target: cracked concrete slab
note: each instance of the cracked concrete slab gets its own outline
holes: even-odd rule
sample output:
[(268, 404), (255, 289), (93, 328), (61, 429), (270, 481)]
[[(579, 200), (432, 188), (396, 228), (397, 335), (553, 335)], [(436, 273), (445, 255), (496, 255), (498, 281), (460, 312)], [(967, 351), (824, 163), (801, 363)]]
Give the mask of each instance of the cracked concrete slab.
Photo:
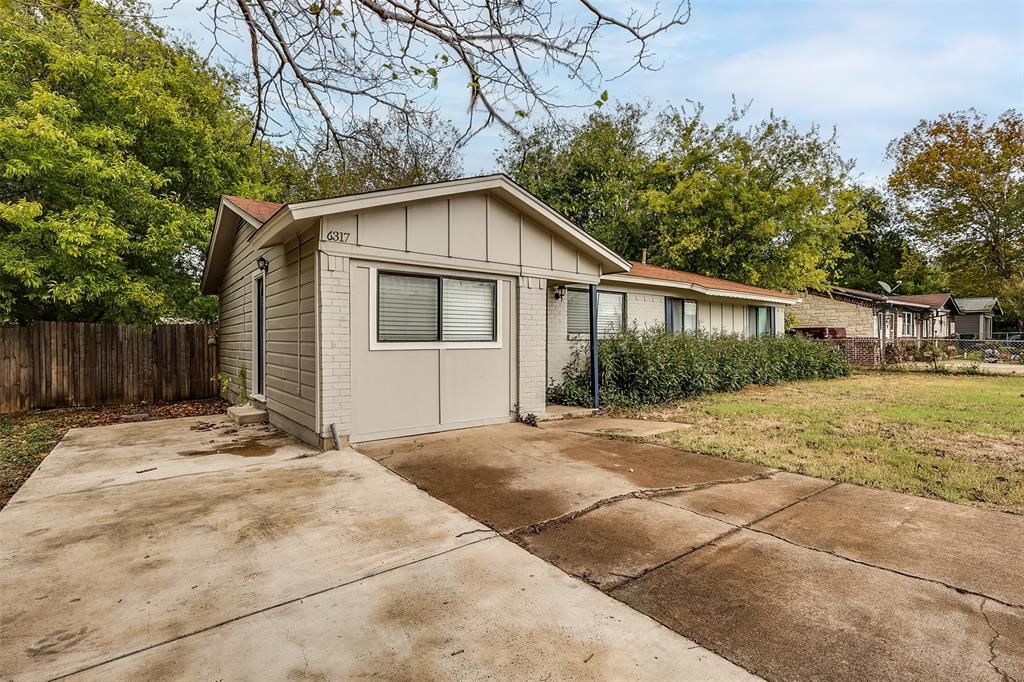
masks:
[(652, 567), (669, 561), (713, 539), (732, 528), (727, 524), (650, 500), (626, 498), (596, 509), (582, 516), (553, 526), (539, 533), (525, 532), (514, 537), (520, 545), (562, 569), (606, 591)]
[(682, 423), (651, 420), (599, 417), (541, 421), (538, 426), (545, 429), (564, 430), (593, 435), (614, 436), (648, 437), (693, 426)]
[(690, 485), (769, 472), (765, 467), (680, 451), (666, 447), (585, 435), (563, 430), (534, 428), (517, 423), (496, 426), (359, 444), (357, 448), (436, 497), (504, 533), (554, 518), (608, 498), (646, 488)]
[[(214, 434), (191, 418), (124, 430), (120, 425), (76, 432), (49, 455), (43, 475), (0, 512), (0, 605), (0, 679), (45, 679), (76, 673), (95, 679), (281, 679), (291, 676), (335, 679), (432, 671), (464, 678), (491, 678), (528, 668), (540, 678), (751, 679), (741, 669), (554, 568), (352, 450), (311, 455), (305, 446), (273, 432), (239, 444), (236, 433)], [(160, 472), (151, 478), (134, 477), (135, 467)]]
[[(563, 429), (536, 429), (511, 425), (460, 432), (457, 443), (450, 439), (412, 439), (376, 445), (375, 456), (422, 487), (488, 524), (499, 514), (524, 547), (756, 673), (775, 679), (971, 679), (1018, 680), (1022, 660), (1024, 611), (989, 599), (981, 611), (982, 598), (931, 581), (940, 580), (1008, 602), (1024, 587), (1018, 548), (1024, 536), (1024, 518), (811, 478), (723, 460), (721, 469), (702, 458), (614, 438), (600, 438)], [(537, 493), (559, 504), (533, 508)], [(703, 520), (708, 526), (690, 525), (677, 512)], [(506, 477), (479, 476), (493, 467), (502, 469)], [(665, 492), (665, 487), (694, 486), (689, 491)], [(654, 504), (668, 513), (651, 513)], [(921, 577), (900, 575), (919, 570)]]
[[(992, 632), (981, 609), (982, 600), (941, 586), (855, 563), (747, 530), (739, 530), (711, 545), (610, 592), (614, 596), (759, 675), (771, 679), (960, 679), (1006, 681), (989, 661)], [(1003, 670), (1018, 670), (1024, 660), (1024, 639), (999, 639), (997, 655)], [(999, 606), (1000, 626), (1008, 635), (1019, 632), (1024, 622), (1022, 611)]]
[(775, 472), (770, 477), (734, 483), (725, 483), (711, 487), (658, 497), (658, 502), (692, 511), (736, 525), (744, 525), (759, 519), (829, 486), (831, 482), (805, 476), (783, 472)]
[(988, 596), (1013, 605), (1024, 606), (1024, 517), (905, 495), (842, 484), (753, 526), (780, 536), (795, 543), (835, 553), (853, 559), (945, 583), (964, 590)]
[(753, 676), (715, 655), (687, 642), (656, 622), (582, 584), (500, 538), (491, 538), (392, 572), (385, 573), (296, 602), (94, 669), (78, 678), (85, 680), (134, 679), (210, 679), (223, 670), (223, 653), (231, 651), (242, 669), (265, 679), (553, 679), (598, 680), (647, 679), (753, 680)]

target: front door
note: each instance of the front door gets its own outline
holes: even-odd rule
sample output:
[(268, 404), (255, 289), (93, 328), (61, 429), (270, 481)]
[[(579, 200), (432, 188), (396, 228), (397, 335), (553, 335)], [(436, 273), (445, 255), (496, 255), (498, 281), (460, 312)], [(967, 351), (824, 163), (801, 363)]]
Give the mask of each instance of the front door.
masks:
[(265, 312), (265, 279), (262, 275), (254, 279), (254, 318), (255, 356), (253, 384), (255, 393), (261, 396), (265, 396), (265, 357), (266, 335)]

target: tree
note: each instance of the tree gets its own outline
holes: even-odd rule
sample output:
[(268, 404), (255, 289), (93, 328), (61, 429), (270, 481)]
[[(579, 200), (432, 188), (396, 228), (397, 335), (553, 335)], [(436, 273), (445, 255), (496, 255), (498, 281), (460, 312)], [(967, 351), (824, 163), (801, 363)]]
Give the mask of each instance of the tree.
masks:
[(825, 286), (843, 252), (844, 239), (864, 228), (864, 215), (857, 202), (861, 191), (850, 183), (851, 162), (840, 157), (835, 137), (822, 137), (816, 127), (802, 132), (775, 114), (745, 130), (740, 127), (746, 110), (736, 109), (723, 122), (708, 124), (699, 105), (691, 109), (667, 109), (650, 121), (645, 110), (627, 106), (609, 114), (599, 111), (561, 136), (557, 125), (541, 128), (513, 145), (502, 158), (507, 169), (530, 189), (618, 252), (637, 260), (645, 247), (652, 263), (768, 287), (796, 289)]
[(836, 272), (830, 279), (833, 284), (869, 291), (878, 291), (878, 280), (892, 284), (902, 280), (901, 293), (912, 294), (932, 293), (947, 290), (944, 275), (908, 238), (894, 223), (889, 206), (881, 192), (873, 189), (865, 189), (859, 200), (859, 205), (865, 216), (866, 227), (863, 231), (850, 234), (843, 243), (843, 250), (849, 255), (837, 265)]
[(0, 27), (0, 318), (10, 321), (49, 319), (149, 323), (163, 316), (209, 319), (216, 317), (216, 301), (198, 295), (198, 283), (213, 218), (212, 210), (222, 192), (262, 196), (269, 190), (261, 182), (260, 162), (266, 146), (249, 146), (248, 114), (235, 103), (236, 84), (221, 72), (211, 69), (188, 48), (167, 43), (163, 34), (145, 19), (114, 18), (105, 7), (83, 2), (75, 13), (27, 8), (19, 3), (5, 2)]
[[(343, 152), (364, 141), (337, 124), (346, 118), (395, 112), (408, 118), (410, 126), (440, 105), (435, 92), (441, 83), (453, 78), (466, 95), (468, 119), (459, 144), (487, 125), (496, 124), (513, 131), (534, 112), (551, 116), (560, 106), (602, 104), (609, 96), (601, 90), (605, 68), (612, 68), (614, 77), (636, 69), (659, 68), (652, 51), (652, 41), (661, 34), (690, 20), (690, 0), (671, 1), (665, 13), (656, 5), (645, 11), (632, 8), (621, 17), (594, 0), (560, 3), (549, 0), (519, 0), (507, 3), (478, 0), (409, 3), (374, 0), (310, 0), (211, 0), (204, 4), (219, 42), (227, 34), (235, 38), (222, 48), (223, 56), (252, 73), (256, 133), (280, 129), (287, 119), (293, 132), (302, 136), (313, 120)], [(616, 62), (598, 60), (599, 50), (610, 36), (623, 40), (625, 57)], [(546, 78), (555, 74), (568, 78), (572, 87), (560, 89)], [(234, 43), (240, 39), (249, 45), (243, 58)]]
[(453, 144), (459, 132), (450, 124), (425, 114), (422, 125), (411, 128), (405, 125), (405, 118), (395, 113), (384, 119), (355, 120), (349, 125), (345, 132), (368, 142), (343, 151), (333, 146), (324, 151), (281, 150), (270, 171), (276, 188), (275, 200), (285, 202), (299, 201), (456, 179), (463, 174), (461, 159)]
[(649, 215), (641, 195), (649, 185), (655, 151), (652, 145), (654, 133), (647, 124), (648, 108), (633, 105), (620, 105), (613, 110), (595, 112), (578, 123), (554, 123), (542, 124), (522, 137), (509, 136), (506, 148), (498, 160), (500, 166), (528, 190), (546, 201), (559, 212), (617, 252), (635, 254), (645, 245), (645, 217)]
[(912, 130), (889, 145), (888, 154), (895, 166), (887, 181), (898, 213), (910, 233), (935, 255), (938, 262), (948, 274), (954, 293), (961, 295), (996, 295), (1008, 282), (1024, 273), (1024, 118), (1015, 110), (1009, 110), (990, 123), (974, 109), (944, 115), (933, 121), (922, 121)]

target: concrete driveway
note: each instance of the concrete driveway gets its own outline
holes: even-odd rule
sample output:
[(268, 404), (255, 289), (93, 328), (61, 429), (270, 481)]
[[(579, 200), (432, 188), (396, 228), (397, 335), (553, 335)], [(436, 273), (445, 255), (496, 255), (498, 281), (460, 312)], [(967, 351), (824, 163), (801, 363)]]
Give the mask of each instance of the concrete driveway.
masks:
[(0, 514), (0, 679), (354, 679), (519, 678), (542, 679), (752, 679), (748, 673), (595, 589), (568, 576), (354, 451), (318, 453), (266, 426), (235, 427), (221, 418), (202, 417), (72, 430)]
[(540, 557), (758, 675), (771, 679), (938, 679), (1024, 681), (1024, 517), (794, 475), (747, 464), (607, 436), (643, 436), (680, 425), (627, 420), (583, 419), (541, 423), (541, 429), (513, 424), (359, 445), (360, 449), (426, 491), (493, 528)]

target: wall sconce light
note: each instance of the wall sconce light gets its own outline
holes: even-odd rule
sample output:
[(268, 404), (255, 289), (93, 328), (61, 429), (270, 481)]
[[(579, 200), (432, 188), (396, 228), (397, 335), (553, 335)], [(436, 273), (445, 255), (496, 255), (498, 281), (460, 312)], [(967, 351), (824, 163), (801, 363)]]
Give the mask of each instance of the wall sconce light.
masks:
[(554, 296), (555, 300), (559, 300), (563, 298), (567, 294), (567, 289), (565, 285), (558, 285), (555, 290)]
[(256, 262), (258, 269), (263, 272), (268, 272), (269, 264), (266, 258), (262, 256), (259, 256)]

